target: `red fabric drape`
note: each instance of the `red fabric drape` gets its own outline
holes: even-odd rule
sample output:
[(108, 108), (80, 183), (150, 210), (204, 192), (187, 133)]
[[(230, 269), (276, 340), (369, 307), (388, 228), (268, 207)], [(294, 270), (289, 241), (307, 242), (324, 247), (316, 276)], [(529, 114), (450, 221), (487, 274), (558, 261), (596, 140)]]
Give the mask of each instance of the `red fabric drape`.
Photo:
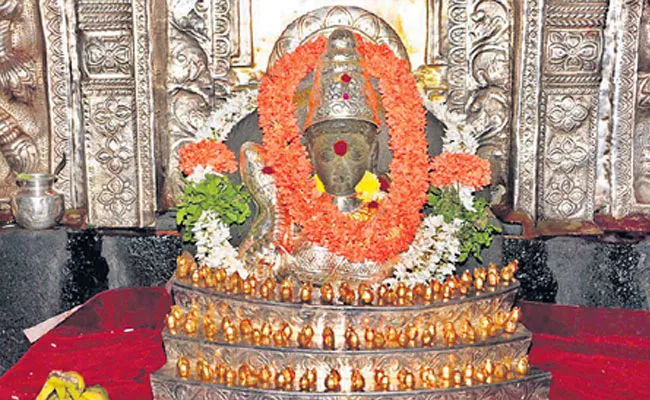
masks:
[[(148, 375), (160, 368), (165, 361), (160, 334), (165, 314), (171, 305), (170, 295), (162, 288), (133, 288), (109, 291), (99, 295), (62, 324), (39, 340), (12, 369), (0, 378), (0, 399), (32, 400), (37, 395), (51, 370), (75, 370), (82, 374), (88, 385), (100, 384), (107, 389), (112, 399), (123, 400), (143, 400), (152, 398)], [(534, 334), (530, 357), (533, 364), (554, 373), (550, 399), (650, 399), (650, 313), (630, 310), (584, 308), (522, 302), (524, 322)]]

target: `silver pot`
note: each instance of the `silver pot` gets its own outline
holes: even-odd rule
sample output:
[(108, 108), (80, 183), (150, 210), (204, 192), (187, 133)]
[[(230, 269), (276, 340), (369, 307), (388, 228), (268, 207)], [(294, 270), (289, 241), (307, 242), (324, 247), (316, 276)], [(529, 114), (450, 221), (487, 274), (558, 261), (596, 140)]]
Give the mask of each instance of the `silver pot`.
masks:
[(37, 230), (50, 228), (56, 225), (62, 218), (64, 211), (64, 200), (63, 195), (56, 192), (53, 188), (53, 184), (56, 179), (54, 175), (34, 173), (25, 177), (21, 177), (16, 181), (19, 189), (12, 197), (11, 205), (13, 214), (16, 221), (19, 225), (27, 229)]

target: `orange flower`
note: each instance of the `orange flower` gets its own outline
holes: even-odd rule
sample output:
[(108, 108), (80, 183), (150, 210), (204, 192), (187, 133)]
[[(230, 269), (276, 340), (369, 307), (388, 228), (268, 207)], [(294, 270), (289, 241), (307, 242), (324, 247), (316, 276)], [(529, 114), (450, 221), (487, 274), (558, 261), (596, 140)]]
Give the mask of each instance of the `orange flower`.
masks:
[(322, 37), (300, 46), (293, 52), (285, 55), (271, 68), (261, 82), (258, 99), (259, 123), (262, 129), (266, 163), (273, 169), (279, 196), (279, 205), (284, 222), (282, 230), (286, 238), (292, 222), (299, 223), (308, 239), (352, 261), (372, 261), (383, 262), (403, 251), (407, 250), (422, 219), (421, 210), (427, 198), (429, 161), (424, 131), (426, 120), (421, 98), (407, 61), (397, 58), (388, 46), (371, 43), (357, 35), (357, 46), (365, 73), (378, 79), (390, 137), (389, 146), (394, 155), (390, 165), (392, 182), (390, 191), (378, 207), (372, 218), (365, 220), (355, 220), (340, 212), (333, 203), (330, 196), (317, 191), (311, 177), (313, 169), (306, 150), (300, 140), (301, 131), (295, 117), (296, 107), (293, 96), (300, 82), (313, 70), (326, 46), (326, 38)]
[(180, 165), (179, 166), (182, 172), (187, 176), (191, 175), (196, 167), (200, 165), (206, 167), (211, 166), (214, 171), (218, 173), (226, 172), (231, 173), (237, 171), (237, 164), (234, 153), (228, 149), (224, 143), (206, 139), (196, 142), (190, 143), (179, 150)]
[(477, 156), (472, 154), (460, 153), (444, 152), (431, 160), (430, 182), (434, 187), (441, 188), (448, 185), (459, 183), (465, 186), (472, 187), (478, 190), (490, 183), (491, 175), (490, 161), (484, 160)]

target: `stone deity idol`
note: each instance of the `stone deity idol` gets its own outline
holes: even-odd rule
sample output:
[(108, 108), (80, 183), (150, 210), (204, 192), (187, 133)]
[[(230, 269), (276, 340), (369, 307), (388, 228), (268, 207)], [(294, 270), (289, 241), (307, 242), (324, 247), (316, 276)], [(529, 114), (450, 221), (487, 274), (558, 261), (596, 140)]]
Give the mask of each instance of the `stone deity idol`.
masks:
[[(338, 29), (330, 35), (327, 47), (309, 80), (305, 78), (294, 96), (298, 109), (296, 117), (302, 130), (303, 143), (308, 151), (314, 172), (340, 212), (347, 214), (352, 218), (365, 218), (368, 205), (357, 196), (355, 189), (368, 172), (380, 176), (380, 159), (381, 133), (386, 131), (380, 97), (375, 85), (363, 70), (353, 33), (344, 29)], [(291, 227), (293, 250), (291, 254), (281, 247), (278, 227), (283, 221), (278, 209), (277, 192), (272, 175), (265, 174), (261, 146), (249, 142), (242, 144), (240, 157), (242, 180), (250, 192), (258, 208), (258, 214), (249, 233), (240, 246), (240, 255), (247, 265), (271, 264), (280, 277), (291, 276), (301, 282), (310, 281), (317, 285), (329, 281), (339, 281), (343, 276), (350, 283), (379, 282), (386, 278), (392, 269), (390, 261), (380, 265), (374, 262), (351, 262), (321, 246), (311, 242), (301, 234), (299, 225)], [(383, 138), (383, 146), (387, 147), (387, 139)]]

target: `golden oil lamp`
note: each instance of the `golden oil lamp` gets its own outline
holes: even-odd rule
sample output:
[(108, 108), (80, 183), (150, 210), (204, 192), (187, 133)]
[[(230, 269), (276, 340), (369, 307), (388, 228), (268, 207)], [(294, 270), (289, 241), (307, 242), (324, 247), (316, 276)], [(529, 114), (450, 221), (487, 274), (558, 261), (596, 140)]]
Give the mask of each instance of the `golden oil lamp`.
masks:
[(293, 383), (295, 378), (295, 372), (291, 367), (287, 367), (277, 374), (275, 378), (276, 389), (281, 390), (287, 391), (291, 391), (293, 387)]
[(326, 283), (321, 286), (320, 292), (321, 296), (321, 302), (324, 304), (332, 304), (334, 300), (334, 290), (331, 284), (330, 283)]
[(375, 390), (378, 391), (389, 391), (390, 387), (390, 380), (388, 376), (383, 370), (384, 369), (376, 369), (375, 372), (374, 376), (375, 382)]
[(515, 322), (515, 323), (520, 321), (521, 317), (521, 309), (518, 307), (514, 307), (511, 311), (508, 317), (509, 320)]
[(421, 385), (426, 388), (433, 389), (437, 388), (437, 377), (433, 368), (428, 367), (422, 367), (420, 373), (420, 377)]
[(334, 350), (335, 348), (335, 336), (333, 331), (330, 327), (326, 327), (323, 331), (322, 336), (323, 349), (326, 350)]
[(260, 329), (254, 328), (251, 334), (250, 340), (254, 345), (259, 346), (261, 345), (262, 339), (261, 333)]
[(205, 283), (205, 286), (209, 288), (215, 288), (217, 284), (214, 274), (210, 268), (208, 268), (202, 272), (203, 279)]
[(203, 329), (204, 337), (209, 340), (214, 340), (216, 337), (218, 332), (218, 328), (211, 314), (206, 314), (203, 318)]
[(298, 344), (300, 348), (310, 348), (312, 343), (312, 340), (314, 335), (314, 331), (312, 327), (310, 326), (304, 326), (299, 333), (297, 338)]
[(273, 372), (269, 366), (267, 365), (263, 365), (260, 369), (258, 374), (258, 378), (262, 387), (264, 388), (268, 388), (271, 383), (273, 379)]
[(391, 289), (388, 289), (388, 290), (386, 293), (385, 299), (386, 305), (393, 305), (396, 303), (397, 297), (395, 290)]
[(328, 375), (325, 380), (325, 384), (326, 392), (341, 392), (341, 377), (339, 373), (336, 369), (332, 369)]
[(364, 392), (365, 388), (365, 380), (361, 372), (357, 369), (353, 369), (352, 371), (351, 380), (351, 391), (354, 392)]
[(285, 339), (285, 341), (290, 342), (292, 338), (293, 334), (293, 331), (290, 325), (286, 322), (284, 322), (281, 328), (281, 331)]
[(507, 370), (503, 363), (496, 363), (494, 369), (493, 376), (494, 382), (501, 382), (506, 380)]
[(228, 367), (224, 364), (223, 363), (219, 363), (215, 368), (215, 377), (218, 383), (223, 384), (225, 384), (226, 380), (226, 376), (228, 371)]
[(472, 275), (470, 271), (469, 270), (465, 270), (467, 271), (464, 271), (460, 278), (461, 283), (465, 286), (469, 287), (472, 285), (473, 281)]
[(286, 302), (292, 302), (293, 300), (293, 293), (294, 289), (293, 282), (288, 277), (281, 282), (280, 287), (280, 297), (281, 301)]
[(302, 303), (311, 303), (312, 299), (313, 290), (313, 286), (311, 282), (305, 282), (301, 287), (299, 295), (300, 295), (300, 299)]
[(299, 384), (300, 391), (305, 392), (314, 392), (316, 389), (316, 369), (312, 369), (306, 371), (300, 379)]
[(365, 283), (361, 283), (358, 288), (358, 293), (360, 301), (362, 305), (372, 305), (374, 301), (374, 294), (370, 287)]
[(429, 323), (425, 329), (422, 334), (422, 343), (424, 347), (432, 347), (434, 343), (436, 335), (436, 331), (435, 324), (433, 323)]
[(276, 347), (284, 347), (288, 344), (281, 330), (277, 330), (279, 331), (275, 331), (272, 335), (273, 341), (274, 342)]
[(491, 359), (487, 359), (485, 360), (484, 360), (481, 366), (482, 371), (483, 371), (486, 376), (486, 378), (490, 376), (494, 373), (494, 363)]
[(348, 350), (359, 350), (360, 344), (360, 340), (358, 335), (357, 334), (354, 330), (352, 326), (348, 326), (344, 335), (346, 342), (346, 346)]
[(466, 386), (473, 386), (474, 384), (474, 379), (475, 369), (472, 363), (465, 363), (463, 367), (462, 373), (463, 383)]
[(190, 278), (191, 282), (194, 286), (198, 286), (200, 283), (202, 279), (201, 273), (200, 269), (197, 268), (191, 272)]
[(237, 382), (238, 375), (236, 370), (232, 368), (228, 368), (226, 372), (225, 378), (225, 382), (227, 386), (234, 386), (238, 383)]
[(177, 372), (179, 377), (183, 379), (188, 379), (191, 374), (191, 367), (190, 362), (188, 358), (183, 356), (179, 356), (177, 362)]
[(373, 341), (373, 346), (371, 346), (375, 349), (383, 349), (385, 345), (386, 341), (384, 335), (380, 332), (376, 332), (376, 334)]
[(516, 374), (516, 376), (521, 377), (523, 377), (527, 375), (530, 368), (528, 357), (529, 356), (522, 356), (515, 361), (515, 366), (514, 370)]
[(242, 290), (244, 296), (249, 297), (254, 297), (257, 289), (257, 280), (253, 274), (251, 274), (243, 281)]
[(386, 328), (386, 330), (385, 339), (386, 343), (392, 346), (398, 344), (398, 338), (399, 334), (396, 328), (392, 326), (390, 326)]
[(398, 374), (398, 379), (399, 385), (401, 390), (410, 391), (415, 388), (415, 377), (410, 371), (406, 369), (401, 369)]
[(217, 284), (224, 284), (227, 278), (227, 273), (225, 268), (217, 268), (214, 274)]
[(239, 328), (241, 334), (243, 338), (245, 338), (249, 339), (253, 332), (254, 327), (253, 326), (251, 320), (247, 318), (245, 318), (241, 320)]
[(191, 313), (189, 313), (185, 316), (185, 320), (183, 324), (183, 329), (186, 333), (186, 334), (191, 336), (196, 334), (198, 330), (198, 322), (196, 317)]
[(498, 272), (489, 272), (487, 276), (487, 284), (488, 286), (493, 288), (499, 285), (500, 278)]
[(208, 362), (201, 358), (197, 362), (196, 368), (197, 370), (197, 375), (201, 381), (208, 382), (210, 382), (213, 378), (213, 370), (211, 366), (210, 366)]

